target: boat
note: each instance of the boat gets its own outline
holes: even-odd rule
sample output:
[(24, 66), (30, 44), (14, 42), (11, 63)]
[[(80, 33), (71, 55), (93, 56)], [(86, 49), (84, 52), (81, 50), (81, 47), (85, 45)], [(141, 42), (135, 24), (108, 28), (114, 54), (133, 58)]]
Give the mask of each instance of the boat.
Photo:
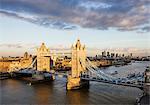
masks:
[(110, 74), (113, 75), (118, 74), (118, 72), (116, 71)]
[(0, 72), (0, 80), (2, 80), (7, 79), (11, 77), (10, 74), (11, 73), (5, 72)]
[(53, 76), (49, 73), (38, 73), (40, 74), (36, 73), (38, 74), (33, 74), (32, 77), (29, 77), (25, 78), (27, 77), (21, 78), (25, 81), (29, 83), (28, 84), (42, 83), (51, 81), (52, 79), (53, 81)]

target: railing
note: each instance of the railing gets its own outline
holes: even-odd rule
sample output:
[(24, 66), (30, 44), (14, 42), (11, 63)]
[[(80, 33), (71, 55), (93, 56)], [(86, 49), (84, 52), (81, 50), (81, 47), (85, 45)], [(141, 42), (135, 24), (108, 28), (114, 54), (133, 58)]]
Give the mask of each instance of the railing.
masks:
[(99, 82), (111, 84), (120, 85), (125, 86), (136, 87), (142, 89), (144, 84), (145, 83), (137, 84), (136, 84), (125, 82), (120, 81), (120, 82), (116, 80), (110, 81), (106, 79), (101, 78), (91, 77), (88, 75), (81, 75), (81, 79), (84, 80), (94, 81)]

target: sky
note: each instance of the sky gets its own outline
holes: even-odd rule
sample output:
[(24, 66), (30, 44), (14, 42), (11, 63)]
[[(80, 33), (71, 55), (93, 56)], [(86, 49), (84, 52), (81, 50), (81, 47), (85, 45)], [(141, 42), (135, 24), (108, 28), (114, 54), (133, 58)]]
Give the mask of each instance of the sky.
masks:
[(150, 55), (150, 1), (148, 0), (35, 0), (0, 0), (0, 56), (13, 56), (22, 55), (26, 51), (35, 54), (37, 49), (43, 41), (49, 47), (51, 51), (55, 50), (64, 51), (68, 51), (73, 43), (79, 38), (84, 45), (85, 43), (89, 55), (94, 55), (100, 53), (104, 50), (113, 52), (126, 53), (124, 54), (132, 53), (136, 55)]

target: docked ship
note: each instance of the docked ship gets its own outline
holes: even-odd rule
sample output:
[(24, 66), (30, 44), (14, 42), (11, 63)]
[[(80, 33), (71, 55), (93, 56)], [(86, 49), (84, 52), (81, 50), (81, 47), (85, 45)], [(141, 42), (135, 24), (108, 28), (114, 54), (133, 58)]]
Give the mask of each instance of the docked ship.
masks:
[(36, 73), (35, 72), (35, 70), (26, 69), (22, 69), (24, 70), (15, 71), (11, 73), (11, 75), (13, 78), (17, 78), (28, 77), (32, 77), (32, 74)]
[(2, 80), (10, 78), (10, 74), (7, 72), (0, 72), (0, 80)]
[(53, 74), (47, 73), (41, 73), (39, 74), (33, 74), (32, 77), (23, 78), (23, 80), (25, 80), (27, 82), (31, 85), (32, 84), (39, 83), (48, 82), (54, 79), (52, 75)]
[(35, 83), (49, 81), (54, 79), (53, 75), (50, 73), (45, 71), (41, 71), (33, 70), (26, 69), (18, 71), (12, 73), (12, 77), (15, 78), (26, 81), (26, 82), (31, 83)]

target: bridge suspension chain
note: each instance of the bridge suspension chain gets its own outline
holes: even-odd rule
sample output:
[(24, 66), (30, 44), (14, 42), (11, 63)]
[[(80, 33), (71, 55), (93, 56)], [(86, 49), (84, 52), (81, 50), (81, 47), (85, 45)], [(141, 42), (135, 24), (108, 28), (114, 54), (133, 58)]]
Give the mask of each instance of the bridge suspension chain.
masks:
[(82, 67), (86, 67), (87, 71), (85, 72), (91, 77), (89, 78), (94, 78), (92, 77), (96, 78), (100, 78), (112, 81), (112, 80), (117, 79), (105, 73), (100, 70), (99, 69), (99, 68), (92, 64), (89, 59), (86, 59), (86, 63), (82, 63), (84, 62), (80, 59), (80, 63)]
[(117, 78), (110, 76), (112, 75), (109, 75), (100, 70), (97, 66), (95, 66), (87, 57), (86, 62), (87, 60), (87, 66), (91, 66), (89, 67), (94, 70), (97, 74), (102, 76), (108, 79), (109, 80), (115, 80)]

